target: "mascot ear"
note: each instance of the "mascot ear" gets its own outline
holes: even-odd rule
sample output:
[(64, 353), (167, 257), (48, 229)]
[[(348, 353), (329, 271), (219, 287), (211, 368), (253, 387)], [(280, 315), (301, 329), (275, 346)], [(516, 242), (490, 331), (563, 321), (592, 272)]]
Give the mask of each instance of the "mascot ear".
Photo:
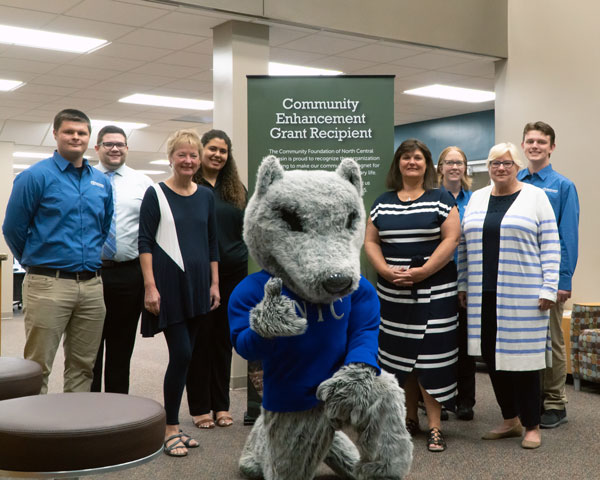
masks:
[(271, 184), (283, 178), (284, 170), (279, 161), (275, 156), (266, 156), (263, 160), (259, 168), (257, 176), (257, 180), (255, 188), (255, 194), (259, 197), (263, 196), (267, 191)]
[(361, 174), (359, 166), (356, 161), (350, 158), (344, 158), (336, 170), (336, 173), (346, 180), (350, 182), (357, 190), (361, 198), (363, 194), (362, 179)]

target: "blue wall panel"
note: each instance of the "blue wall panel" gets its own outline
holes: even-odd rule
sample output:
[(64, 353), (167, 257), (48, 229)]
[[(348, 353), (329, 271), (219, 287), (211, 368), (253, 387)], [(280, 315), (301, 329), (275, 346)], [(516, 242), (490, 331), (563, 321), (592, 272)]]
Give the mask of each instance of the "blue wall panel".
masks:
[(394, 140), (395, 144), (394, 150), (399, 146), (401, 142), (409, 138), (417, 138), (426, 144), (432, 152), (434, 164), (437, 164), (437, 160), (441, 151), (448, 146), (453, 145), (458, 146), (464, 150), (468, 160), (479, 160), (486, 159), (490, 148), (494, 145), (494, 110), (484, 111), (432, 120), (397, 126), (395, 128)]

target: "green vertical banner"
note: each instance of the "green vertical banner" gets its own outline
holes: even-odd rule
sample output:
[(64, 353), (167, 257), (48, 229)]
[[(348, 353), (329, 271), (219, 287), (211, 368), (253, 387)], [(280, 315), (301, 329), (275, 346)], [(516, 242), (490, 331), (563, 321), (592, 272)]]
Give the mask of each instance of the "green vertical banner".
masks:
[[(368, 213), (374, 200), (385, 190), (385, 178), (393, 155), (394, 139), (394, 75), (372, 76), (248, 76), (247, 92), (248, 104), (248, 174), (250, 195), (254, 190), (257, 171), (263, 158), (270, 155), (277, 156), (285, 169), (326, 170), (335, 171), (342, 158), (353, 158), (360, 166), (363, 180), (365, 209)], [(248, 364), (248, 409), (244, 423), (250, 424), (259, 415), (262, 393), (262, 375), (260, 363), (252, 362)], [(377, 277), (362, 254), (361, 267), (364, 276), (374, 283)]]

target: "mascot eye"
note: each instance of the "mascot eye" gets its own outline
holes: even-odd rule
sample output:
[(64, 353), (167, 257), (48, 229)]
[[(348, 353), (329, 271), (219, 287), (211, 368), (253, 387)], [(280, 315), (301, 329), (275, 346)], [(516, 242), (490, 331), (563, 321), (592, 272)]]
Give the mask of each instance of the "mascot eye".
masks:
[(347, 229), (353, 229), (358, 218), (358, 214), (356, 211), (352, 211), (348, 216), (346, 220), (346, 224), (345, 227)]
[(283, 221), (287, 223), (291, 231), (298, 232), (303, 232), (302, 224), (301, 220), (298, 214), (294, 211), (282, 208), (280, 211), (280, 214)]

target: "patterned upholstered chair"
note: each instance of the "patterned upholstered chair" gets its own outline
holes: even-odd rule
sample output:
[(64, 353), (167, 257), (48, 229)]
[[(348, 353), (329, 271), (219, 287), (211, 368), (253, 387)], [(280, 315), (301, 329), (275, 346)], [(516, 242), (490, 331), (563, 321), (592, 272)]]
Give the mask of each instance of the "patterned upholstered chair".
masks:
[(600, 303), (573, 304), (571, 320), (571, 355), (572, 371), (575, 390), (580, 390), (581, 386), (581, 379), (600, 383)]

